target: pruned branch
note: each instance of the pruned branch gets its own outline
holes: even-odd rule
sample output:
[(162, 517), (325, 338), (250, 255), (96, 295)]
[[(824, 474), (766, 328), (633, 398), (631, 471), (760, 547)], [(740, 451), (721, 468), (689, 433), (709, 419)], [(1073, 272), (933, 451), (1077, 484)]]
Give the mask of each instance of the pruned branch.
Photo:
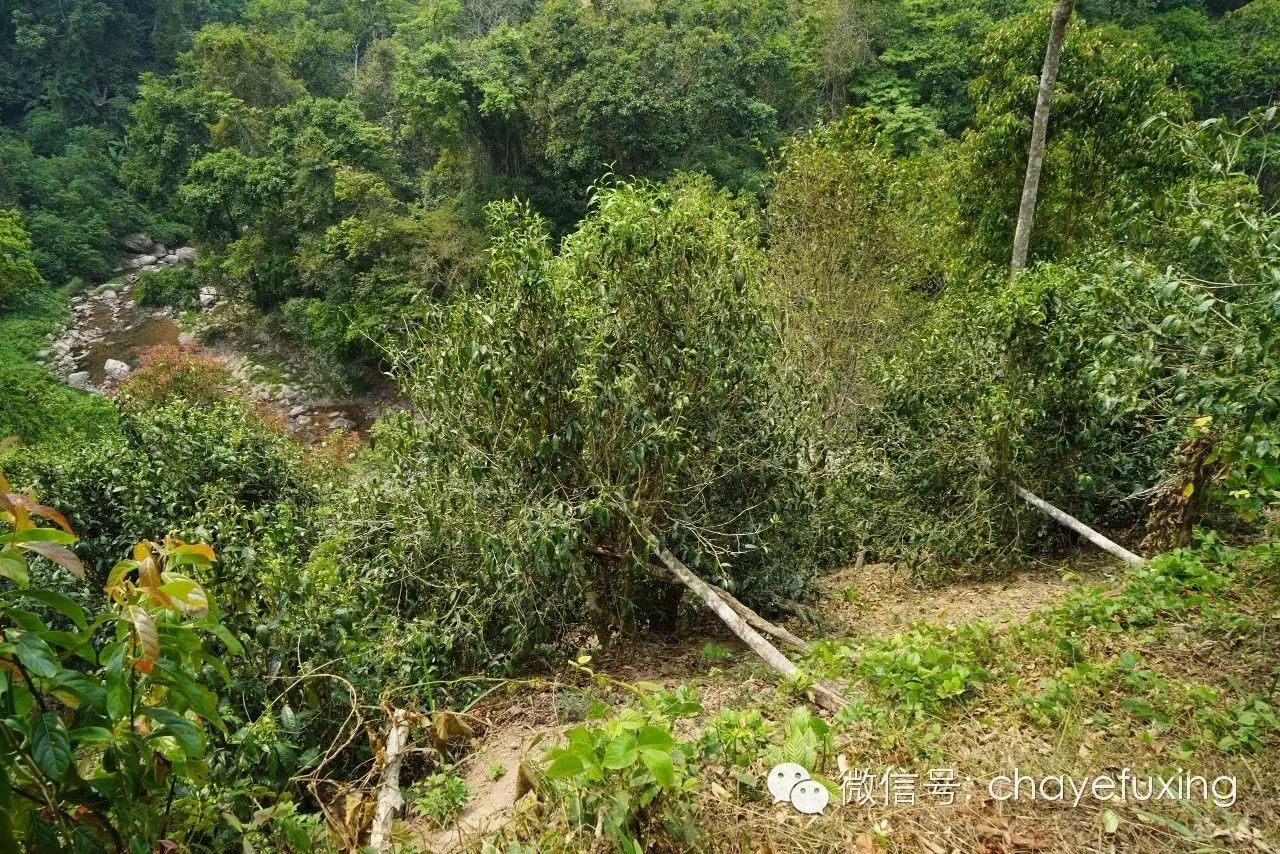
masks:
[[(650, 532), (646, 530), (641, 532), (657, 558), (665, 568), (689, 589), (762, 659), (774, 669), (789, 679), (794, 679), (800, 672), (794, 664), (755, 629), (721, 596), (717, 590), (695, 574), (677, 558), (661, 545), (660, 541)], [(848, 704), (841, 696), (831, 689), (816, 683), (809, 689), (810, 698), (818, 705), (830, 711), (837, 711)]]

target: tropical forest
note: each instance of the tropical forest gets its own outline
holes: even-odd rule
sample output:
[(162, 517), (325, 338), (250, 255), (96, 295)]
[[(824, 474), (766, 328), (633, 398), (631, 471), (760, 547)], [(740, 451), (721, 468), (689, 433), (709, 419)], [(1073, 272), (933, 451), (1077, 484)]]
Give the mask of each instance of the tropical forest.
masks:
[(1280, 0), (0, 0), (0, 852), (490, 854), (1280, 852)]

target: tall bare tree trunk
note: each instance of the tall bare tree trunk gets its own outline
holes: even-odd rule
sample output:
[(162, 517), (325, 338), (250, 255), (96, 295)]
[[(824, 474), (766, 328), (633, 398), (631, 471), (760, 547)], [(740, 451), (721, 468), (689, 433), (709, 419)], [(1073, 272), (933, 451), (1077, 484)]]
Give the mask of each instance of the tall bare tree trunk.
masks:
[(1075, 0), (1059, 0), (1053, 10), (1049, 38), (1042, 70), (1034, 116), (1028, 159), (1015, 233), (1011, 268), (1014, 272), (1026, 267), (1045, 148), (1051, 100), (1060, 62), (1062, 46), (1068, 22), (1074, 8)]

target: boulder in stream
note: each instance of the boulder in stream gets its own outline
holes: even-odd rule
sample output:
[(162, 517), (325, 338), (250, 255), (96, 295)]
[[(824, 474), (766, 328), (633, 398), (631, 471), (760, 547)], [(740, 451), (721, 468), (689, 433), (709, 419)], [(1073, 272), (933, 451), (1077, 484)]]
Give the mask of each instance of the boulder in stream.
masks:
[(90, 373), (87, 371), (78, 371), (67, 376), (67, 383), (70, 387), (83, 390), (87, 389), (89, 386)]
[(104, 373), (110, 378), (117, 381), (122, 381), (128, 378), (131, 370), (127, 364), (121, 361), (114, 359), (107, 359), (104, 364)]

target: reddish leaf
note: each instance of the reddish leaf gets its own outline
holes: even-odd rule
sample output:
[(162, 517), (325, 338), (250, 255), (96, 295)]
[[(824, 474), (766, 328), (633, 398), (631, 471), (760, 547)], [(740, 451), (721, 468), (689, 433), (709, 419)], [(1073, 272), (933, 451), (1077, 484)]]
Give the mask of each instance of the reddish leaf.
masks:
[(159, 640), (158, 631), (151, 615), (141, 607), (135, 606), (129, 606), (126, 610), (127, 619), (132, 623), (140, 650), (140, 654), (133, 664), (141, 673), (150, 674), (154, 663), (159, 657)]
[(30, 541), (17, 544), (19, 548), (34, 552), (64, 567), (79, 579), (85, 580), (85, 567), (78, 557), (68, 549), (63, 546), (51, 543), (38, 541)]

